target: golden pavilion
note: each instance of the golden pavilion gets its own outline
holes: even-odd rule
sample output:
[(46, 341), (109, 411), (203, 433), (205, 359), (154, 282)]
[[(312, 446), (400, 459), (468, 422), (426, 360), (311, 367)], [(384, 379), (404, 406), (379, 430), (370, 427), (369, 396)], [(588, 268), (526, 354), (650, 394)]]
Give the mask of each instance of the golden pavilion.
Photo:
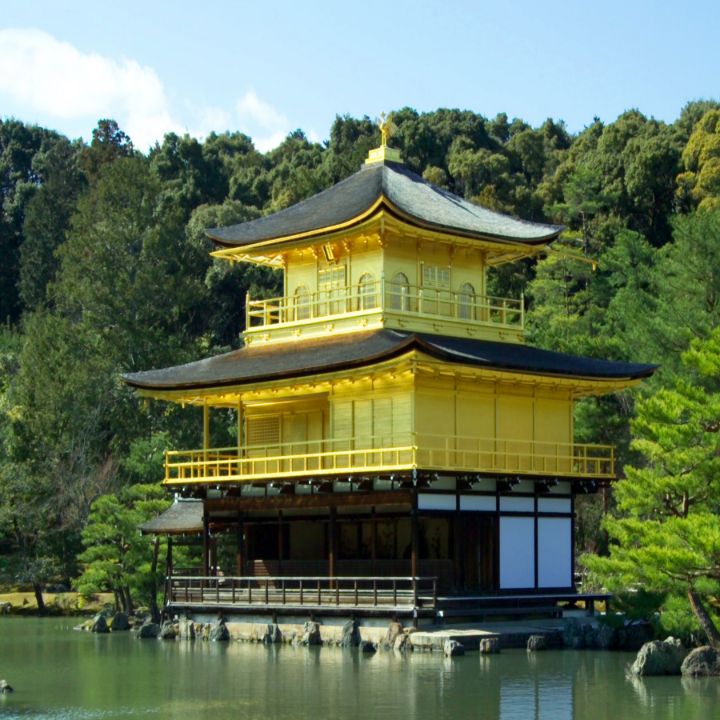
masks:
[[(625, 390), (653, 372), (655, 366), (598, 360), (542, 350), (524, 344), (524, 299), (490, 297), (486, 291), (487, 268), (543, 253), (564, 228), (520, 220), (486, 209), (437, 187), (410, 171), (384, 137), (358, 172), (321, 193), (277, 213), (238, 225), (208, 230), (218, 259), (269, 266), (283, 272), (284, 288), (281, 298), (245, 300), (246, 328), (241, 349), (179, 366), (126, 375), (124, 379), (144, 396), (203, 408), (203, 447), (167, 450), (164, 485), (179, 498), (169, 512), (145, 526), (144, 531), (202, 536), (202, 569), (180, 575), (169, 564), (168, 607), (188, 612), (216, 608), (243, 613), (296, 613), (430, 617), (479, 613), (482, 608), (530, 606), (574, 598), (574, 498), (616, 478), (614, 447), (574, 441), (573, 408), (576, 399)], [(231, 447), (215, 447), (210, 433), (212, 412), (231, 409), (237, 418), (237, 436)], [(215, 543), (220, 536), (234, 539), (233, 566), (219, 566)]]

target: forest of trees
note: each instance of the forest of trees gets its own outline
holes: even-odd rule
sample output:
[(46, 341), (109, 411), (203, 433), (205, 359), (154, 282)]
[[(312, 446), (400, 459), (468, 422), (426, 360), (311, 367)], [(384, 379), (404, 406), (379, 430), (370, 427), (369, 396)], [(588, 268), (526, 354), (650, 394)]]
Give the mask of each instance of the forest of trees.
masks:
[[(280, 281), (271, 271), (212, 261), (204, 228), (244, 221), (288, 207), (355, 172), (380, 136), (370, 118), (337, 117), (325, 144), (312, 143), (299, 129), (265, 155), (242, 133), (211, 134), (203, 141), (171, 134), (144, 155), (113, 120), (100, 120), (89, 144), (10, 118), (0, 125), (0, 582), (41, 588), (52, 583), (74, 583), (80, 590), (111, 589), (121, 605), (146, 600), (151, 545), (134, 531), (137, 522), (169, 501), (159, 486), (163, 448), (199, 445), (200, 419), (169, 404), (139, 401), (119, 374), (180, 363), (239, 345), (246, 290), (258, 297), (279, 295)], [(527, 219), (561, 223), (568, 228), (556, 246), (569, 252), (498, 268), (490, 282), (492, 295), (526, 297), (529, 341), (541, 347), (602, 358), (660, 363), (663, 369), (640, 389), (578, 404), (576, 439), (618, 445), (621, 469), (628, 464), (627, 489), (652, 478), (658, 489), (642, 498), (622, 490), (617, 501), (590, 495), (581, 503), (577, 525), (579, 550), (607, 555), (608, 543), (642, 543), (626, 524), (651, 518), (663, 533), (677, 519), (697, 529), (720, 509), (720, 481), (715, 474), (720, 427), (720, 370), (711, 346), (720, 342), (720, 102), (689, 102), (670, 125), (631, 109), (608, 125), (597, 119), (577, 135), (550, 118), (538, 128), (500, 114), (490, 120), (474, 112), (443, 109), (423, 114), (406, 107), (393, 113), (394, 141), (409, 167), (428, 180), (483, 205)], [(709, 547), (692, 561), (705, 569), (695, 574), (663, 572), (656, 584), (663, 598), (697, 590), (712, 599), (720, 576), (720, 560)], [(590, 567), (608, 584), (633, 578), (632, 559), (613, 555)], [(675, 463), (677, 442), (694, 448), (690, 458)], [(601, 526), (603, 504), (617, 515)]]

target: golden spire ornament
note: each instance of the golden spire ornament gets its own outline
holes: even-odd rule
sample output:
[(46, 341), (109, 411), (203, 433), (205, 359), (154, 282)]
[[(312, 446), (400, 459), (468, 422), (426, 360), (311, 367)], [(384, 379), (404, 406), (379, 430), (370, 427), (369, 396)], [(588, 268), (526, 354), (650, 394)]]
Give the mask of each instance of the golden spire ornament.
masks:
[(381, 143), (380, 147), (370, 150), (366, 160), (365, 165), (388, 161), (401, 163), (402, 159), (399, 150), (389, 147), (388, 143), (392, 134), (398, 129), (392, 121), (392, 115), (387, 115), (382, 111), (377, 123), (381, 136)]

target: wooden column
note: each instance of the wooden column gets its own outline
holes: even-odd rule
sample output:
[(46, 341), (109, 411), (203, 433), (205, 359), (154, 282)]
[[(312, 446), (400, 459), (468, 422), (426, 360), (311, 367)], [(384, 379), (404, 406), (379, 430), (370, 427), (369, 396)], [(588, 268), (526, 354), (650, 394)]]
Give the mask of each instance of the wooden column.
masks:
[(236, 561), (236, 573), (239, 577), (244, 575), (245, 548), (244, 529), (244, 517), (242, 512), (238, 512), (237, 525), (237, 538)]
[[(237, 436), (238, 458), (241, 458), (243, 454), (244, 436), (244, 423), (242, 402), (239, 401), (237, 407)], [(241, 466), (238, 464), (238, 471)]]
[(203, 576), (209, 576), (209, 517), (207, 511), (204, 509), (203, 516)]
[(334, 577), (336, 568), (337, 540), (337, 533), (336, 516), (337, 512), (336, 507), (332, 506), (329, 510), (328, 543), (328, 573), (329, 577)]
[(278, 550), (278, 574), (282, 576), (283, 548), (283, 514), (281, 509), (278, 512), (277, 536)]
[(418, 564), (419, 542), (419, 527), (417, 501), (417, 495), (415, 492), (413, 499), (410, 518), (411, 524), (411, 577), (418, 577)]
[(452, 519), (453, 541), (453, 576), (454, 574), (453, 582), (454, 588), (458, 590), (465, 587), (464, 576), (464, 561), (462, 537), (463, 523), (462, 513), (456, 512)]
[(203, 475), (207, 475), (208, 450), (210, 446), (210, 423), (209, 408), (206, 400), (204, 400), (203, 405), (203, 460), (204, 466)]
[(217, 548), (217, 539), (211, 536), (209, 546), (210, 544), (210, 565), (211, 575), (216, 576), (218, 575)]
[(372, 506), (371, 511), (371, 549), (372, 571), (373, 576), (377, 576), (377, 520), (375, 506)]
[(416, 579), (418, 575), (419, 534), (418, 509), (417, 489), (413, 493), (410, 519), (411, 523), (411, 569), (413, 596), (413, 627), (417, 627), (418, 621), (416, 610), (418, 606), (418, 584)]
[(173, 539), (171, 535), (167, 535), (167, 545), (166, 568), (166, 576), (172, 576), (173, 572)]
[(207, 450), (210, 446), (210, 423), (209, 408), (206, 399), (203, 404), (203, 449)]

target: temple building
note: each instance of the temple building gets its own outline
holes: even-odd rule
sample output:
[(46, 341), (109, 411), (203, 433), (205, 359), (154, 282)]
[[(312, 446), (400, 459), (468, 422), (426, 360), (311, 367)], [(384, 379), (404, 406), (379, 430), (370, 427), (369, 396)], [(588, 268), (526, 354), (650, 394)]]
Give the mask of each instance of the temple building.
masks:
[[(245, 300), (246, 326), (241, 349), (179, 366), (130, 374), (123, 378), (143, 396), (203, 408), (203, 447), (195, 449), (167, 449), (164, 485), (179, 498), (168, 516), (149, 523), (146, 532), (197, 533), (202, 539), (202, 567), (189, 574), (170, 570), (167, 603), (173, 609), (296, 614), (300, 612), (405, 615), (434, 618), (460, 606), (466, 614), (489, 603), (549, 603), (574, 597), (574, 501), (577, 494), (592, 493), (616, 477), (614, 447), (574, 441), (573, 410), (575, 400), (630, 388), (652, 373), (655, 366), (598, 360), (542, 350), (524, 344), (524, 299), (490, 297), (486, 289), (488, 268), (544, 253), (564, 228), (519, 220), (484, 208), (437, 187), (410, 171), (384, 137), (358, 172), (330, 188), (283, 211), (239, 225), (208, 230), (217, 258), (275, 268), (283, 273), (283, 297)], [(215, 447), (211, 433), (212, 415), (222, 410), (235, 413), (237, 431), (231, 447)], [(233, 564), (218, 565), (217, 538), (233, 538)]]

